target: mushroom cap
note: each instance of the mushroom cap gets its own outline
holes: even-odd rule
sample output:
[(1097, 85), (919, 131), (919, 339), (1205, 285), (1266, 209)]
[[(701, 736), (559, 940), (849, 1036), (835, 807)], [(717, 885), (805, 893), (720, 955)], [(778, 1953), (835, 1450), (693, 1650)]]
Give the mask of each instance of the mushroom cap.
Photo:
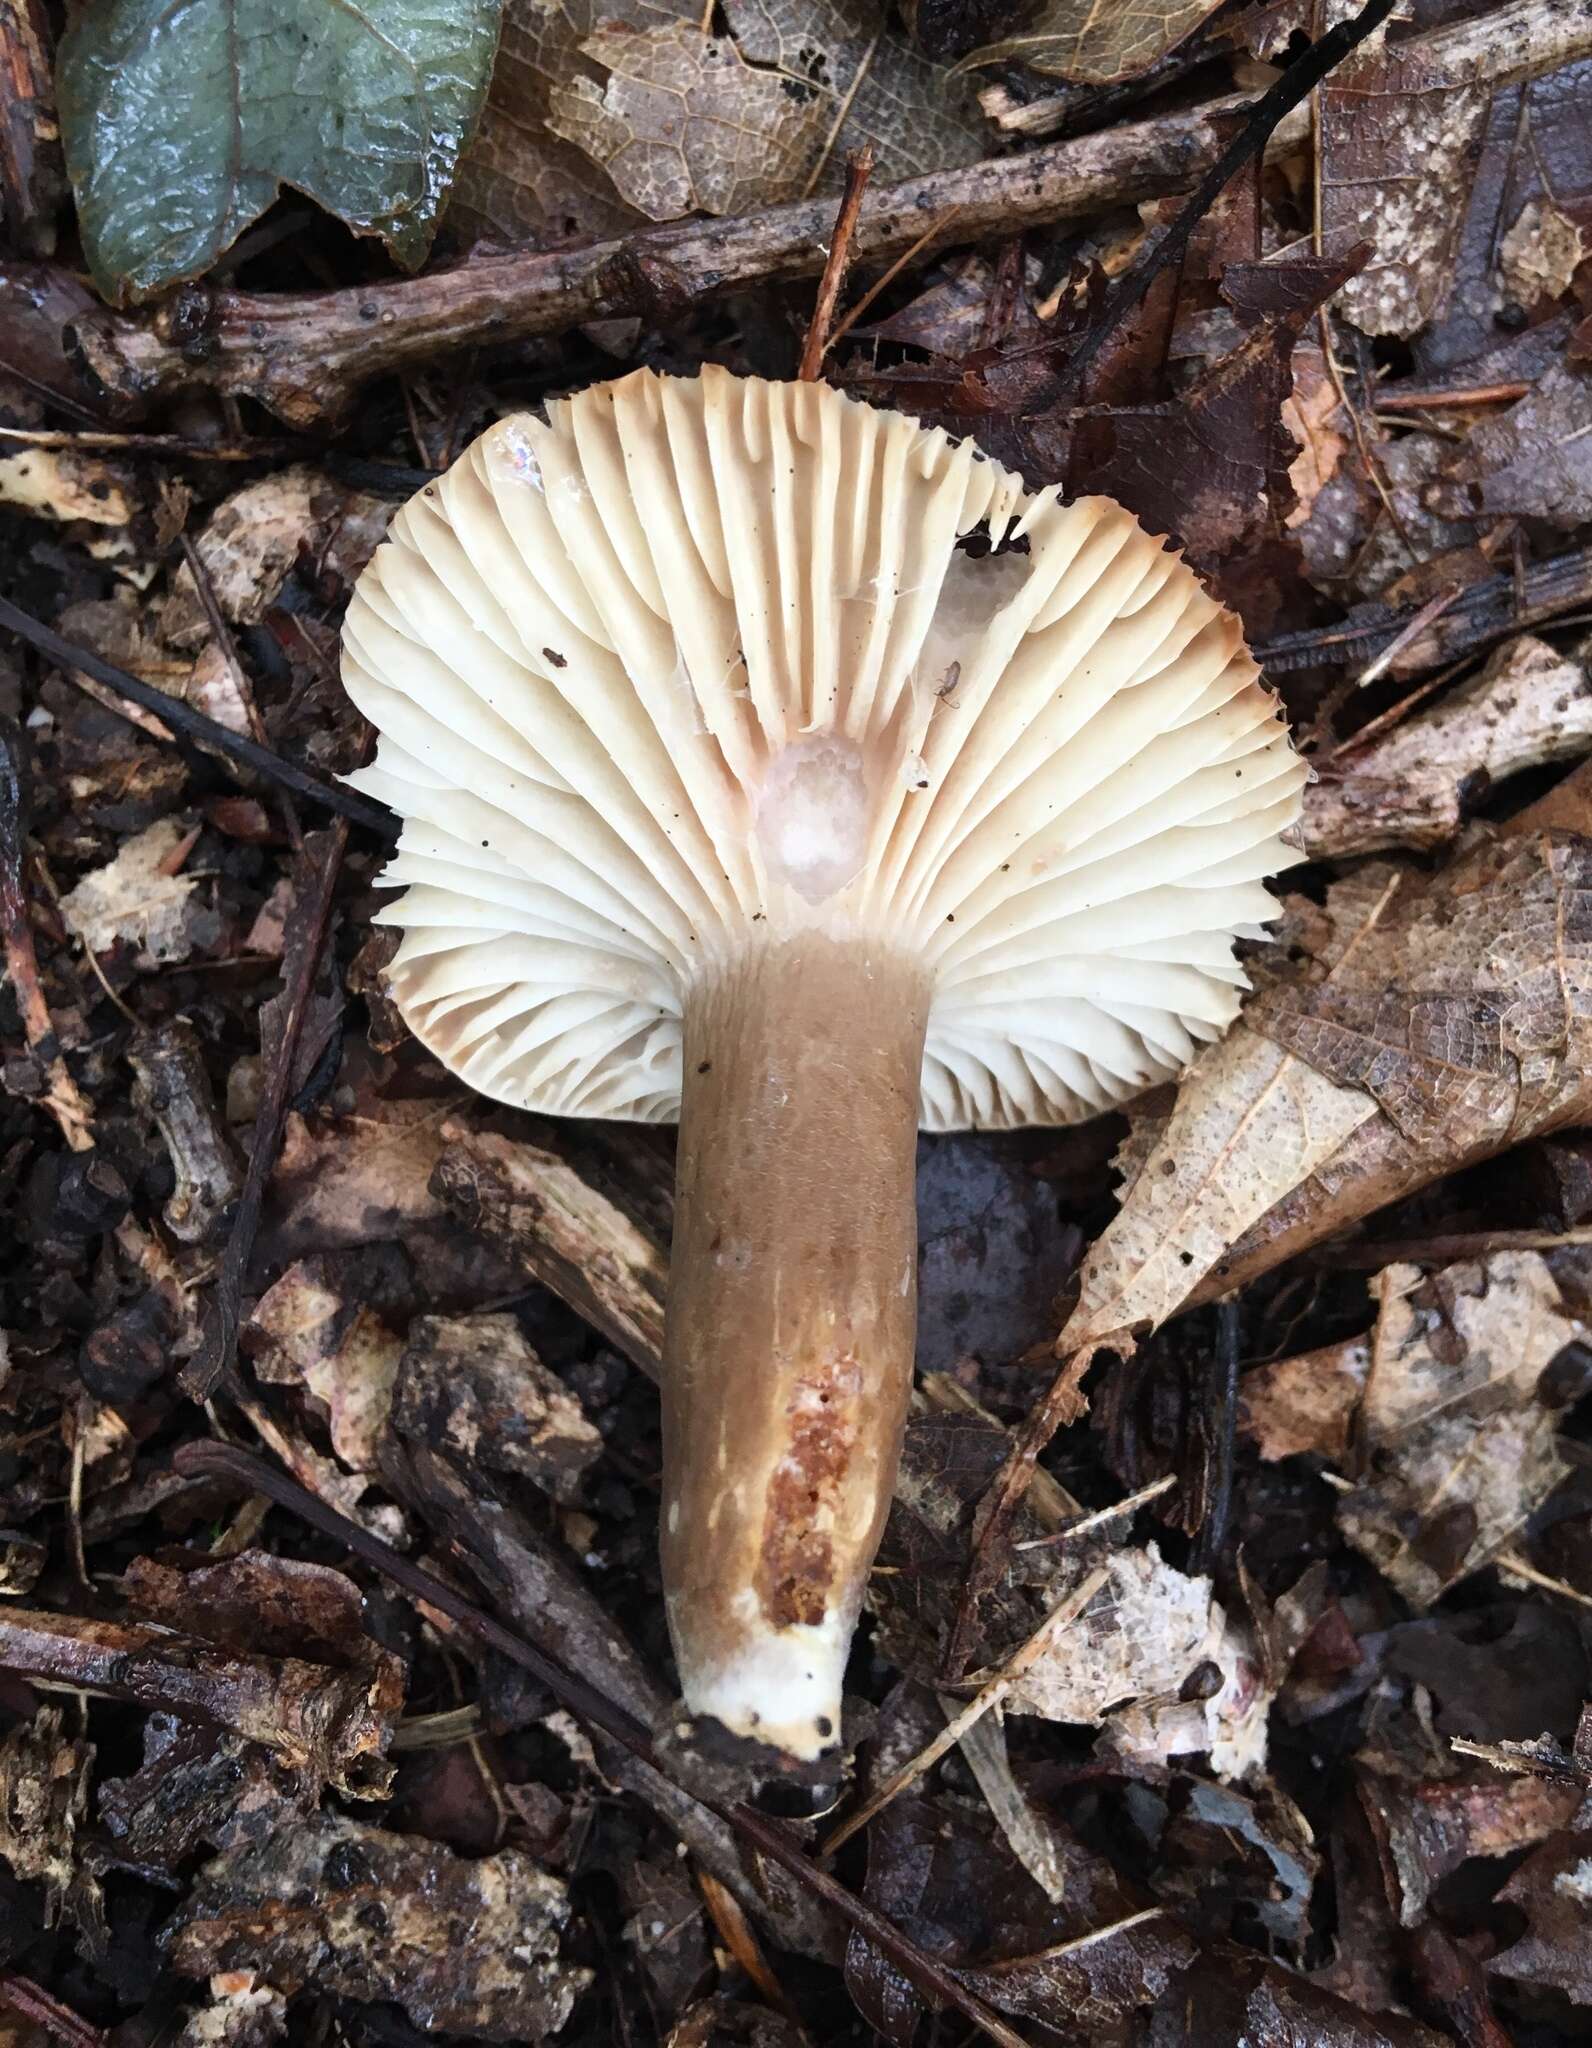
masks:
[(694, 379), (640, 372), (498, 424), (405, 506), (359, 581), (344, 628), (344, 684), (382, 736), (374, 763), (351, 779), (404, 821), (385, 881), (406, 890), (381, 916), (405, 933), (389, 974), (398, 1005), (421, 1042), (480, 1093), (548, 1113), (669, 1121), (679, 1114), (682, 1005), (739, 950), (817, 927), (881, 940), (924, 961), (933, 980), (920, 1117), (928, 1130), (1068, 1123), (1174, 1075), (1231, 1021), (1246, 983), (1232, 946), (1275, 912), (1262, 879), (1282, 865), (1306, 774), (1232, 618), (1172, 551), (1111, 500), (1034, 492), (971, 444), (823, 386), (742, 379), (711, 367)]

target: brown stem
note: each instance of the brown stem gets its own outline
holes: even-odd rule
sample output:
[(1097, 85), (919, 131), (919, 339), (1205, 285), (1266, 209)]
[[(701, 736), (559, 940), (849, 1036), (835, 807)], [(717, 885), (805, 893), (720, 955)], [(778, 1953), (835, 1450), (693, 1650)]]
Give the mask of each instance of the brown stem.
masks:
[(836, 1741), (846, 1652), (892, 1490), (912, 1369), (916, 1314), (915, 1136), (928, 997), (922, 971), (904, 957), (863, 941), (812, 936), (756, 946), (687, 999), (673, 1256), (665, 1335), (663, 1565), (669, 1616), (687, 1705), (733, 1730), (808, 1760)]

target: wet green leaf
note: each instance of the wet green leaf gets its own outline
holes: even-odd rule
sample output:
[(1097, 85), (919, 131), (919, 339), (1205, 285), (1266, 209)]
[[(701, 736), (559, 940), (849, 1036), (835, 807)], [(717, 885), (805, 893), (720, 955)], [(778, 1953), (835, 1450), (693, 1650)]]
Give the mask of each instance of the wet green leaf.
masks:
[(357, 233), (381, 235), (399, 263), (416, 268), (430, 247), (456, 162), (481, 112), (498, 34), (501, 0), (98, 0), (78, 10), (61, 45), (58, 84), (64, 141), (89, 265), (101, 293), (115, 303), (145, 297), (202, 272), (290, 185), (342, 217)]

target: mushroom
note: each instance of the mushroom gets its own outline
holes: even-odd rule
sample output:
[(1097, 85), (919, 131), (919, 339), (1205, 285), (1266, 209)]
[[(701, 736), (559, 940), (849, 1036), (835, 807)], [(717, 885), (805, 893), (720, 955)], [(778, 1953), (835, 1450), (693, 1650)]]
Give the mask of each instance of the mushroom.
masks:
[(1110, 500), (1034, 492), (970, 443), (815, 384), (767, 383), (709, 369), (695, 379), (640, 372), (498, 424), (403, 509), (357, 586), (344, 631), (344, 683), (382, 741), (355, 784), (400, 814), (392, 990), (412, 1030), (444, 1064), (482, 1094), (548, 1114), (679, 1122), (677, 1205), (665, 1342), (662, 1552), (668, 1615), (688, 1709), (808, 1761), (838, 1742), (843, 1667), (892, 1489), (914, 1358), (916, 1132), (1067, 1123), (1172, 1077), (1232, 1020), (1245, 982), (1232, 941), (1260, 931), (1306, 773), (1230, 617), (1174, 553)]

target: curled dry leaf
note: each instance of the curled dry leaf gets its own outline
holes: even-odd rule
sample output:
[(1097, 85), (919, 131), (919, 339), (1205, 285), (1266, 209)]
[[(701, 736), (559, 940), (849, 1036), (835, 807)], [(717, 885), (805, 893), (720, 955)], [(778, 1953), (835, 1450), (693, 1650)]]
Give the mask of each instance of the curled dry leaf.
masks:
[(67, 925), (91, 952), (103, 953), (123, 942), (135, 948), (141, 966), (187, 959), (197, 941), (191, 915), (195, 879), (177, 871), (193, 831), (173, 818), (164, 818), (124, 841), (114, 860), (84, 876), (59, 905)]
[(1548, 1265), (1538, 1252), (1504, 1252), (1428, 1275), (1415, 1266), (1389, 1266), (1371, 1283), (1379, 1308), (1357, 1422), (1366, 1457), (1365, 1478), (1338, 1505), (1339, 1526), (1413, 1606), (1423, 1607), (1503, 1550), (1569, 1469), (1556, 1447), (1558, 1412), (1537, 1393), (1548, 1362), (1583, 1329), (1564, 1309)]
[(602, 1440), (571, 1393), (538, 1356), (512, 1315), (497, 1313), (452, 1318), (423, 1316), (414, 1322), (398, 1368), (395, 1425), (411, 1441), (427, 1443), (465, 1465), (519, 1473), (566, 1505), (580, 1502), (584, 1475), (602, 1452)]
[(565, 1887), (517, 1849), (470, 1861), (436, 1843), (389, 1833), (332, 1814), (318, 1814), (266, 1841), (223, 1853), (202, 1869), (194, 1892), (165, 1927), (161, 1937), (173, 1969), (194, 1978), (247, 1970), (291, 1997), (307, 1987), (355, 2000), (396, 2002), (421, 2027), (497, 2040), (541, 2041), (562, 2028), (591, 1972), (562, 1964), (557, 1950), (571, 1909)]

